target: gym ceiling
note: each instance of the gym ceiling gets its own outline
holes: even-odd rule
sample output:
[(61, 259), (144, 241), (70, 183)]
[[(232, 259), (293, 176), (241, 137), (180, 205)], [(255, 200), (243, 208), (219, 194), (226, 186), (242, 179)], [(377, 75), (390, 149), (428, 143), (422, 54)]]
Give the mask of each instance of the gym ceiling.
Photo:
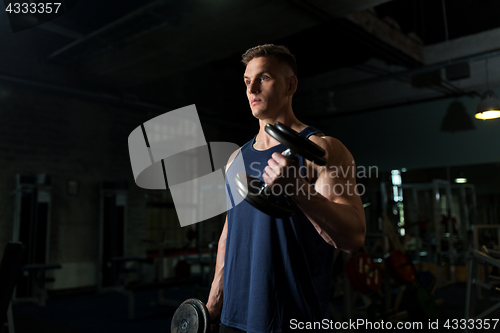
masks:
[[(330, 0), (252, 0), (240, 1), (218, 0), (161, 1), (104, 0), (82, 0), (68, 13), (52, 21), (24, 31), (12, 33), (6, 13), (0, 12), (0, 83), (16, 84), (45, 90), (57, 94), (74, 94), (108, 103), (123, 103), (137, 107), (138, 111), (149, 109), (168, 110), (195, 103), (204, 121), (240, 128), (249, 128), (244, 123), (252, 120), (245, 97), (241, 76), (244, 69), (238, 58), (248, 48), (261, 43), (277, 43), (287, 45), (297, 57), (299, 65), (299, 89), (296, 95), (296, 113), (307, 120), (329, 119), (346, 112), (367, 112), (398, 105), (456, 96), (481, 94), (485, 87), (485, 60), (495, 55), (500, 45), (499, 1), (493, 0), (392, 0)], [(490, 70), (489, 83), (498, 81), (500, 75)]]

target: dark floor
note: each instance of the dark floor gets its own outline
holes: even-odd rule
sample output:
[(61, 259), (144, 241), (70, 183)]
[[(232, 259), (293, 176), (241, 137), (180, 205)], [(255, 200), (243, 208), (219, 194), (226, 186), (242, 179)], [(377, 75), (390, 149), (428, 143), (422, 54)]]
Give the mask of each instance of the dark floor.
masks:
[[(121, 333), (170, 332), (170, 322), (176, 307), (158, 305), (158, 291), (149, 291), (135, 292), (135, 320), (128, 320), (128, 298), (123, 294), (115, 292), (108, 292), (100, 294), (91, 293), (83, 295), (74, 296), (54, 297), (48, 300), (45, 308), (31, 303), (22, 303), (13, 305), (14, 320), (16, 333), (24, 333), (31, 332), (42, 333), (46, 332), (57, 333), (106, 333), (117, 332)], [(189, 290), (169, 289), (164, 292), (170, 298), (181, 302), (188, 298), (199, 297), (199, 294)]]
[[(47, 305), (43, 307), (27, 303), (14, 304), (13, 308), (16, 333), (26, 333), (30, 332), (43, 333), (109, 333), (116, 332), (123, 333), (170, 332), (170, 323), (175, 307), (157, 305), (157, 291), (144, 291), (136, 293), (136, 320), (127, 320), (128, 305), (126, 296), (115, 292), (99, 294), (91, 293), (82, 295), (53, 297), (47, 301)], [(435, 294), (436, 299), (442, 299), (442, 305), (437, 309), (440, 326), (449, 318), (463, 319), (465, 312), (466, 284), (455, 284), (438, 290)], [(200, 294), (188, 289), (171, 288), (165, 291), (167, 296), (180, 302), (188, 298), (201, 296)], [(445, 329), (441, 327), (433, 332), (452, 332), (461, 330)], [(479, 302), (478, 306), (484, 308), (488, 305)], [(496, 329), (500, 332), (500, 323)], [(497, 313), (493, 318), (499, 318)], [(424, 327), (424, 331), (429, 330)]]

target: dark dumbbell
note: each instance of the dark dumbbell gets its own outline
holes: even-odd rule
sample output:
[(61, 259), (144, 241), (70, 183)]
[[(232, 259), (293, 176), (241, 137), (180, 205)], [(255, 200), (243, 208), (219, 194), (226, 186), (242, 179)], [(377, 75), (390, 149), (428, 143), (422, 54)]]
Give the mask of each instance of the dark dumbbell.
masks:
[(208, 310), (203, 302), (198, 299), (193, 298), (185, 301), (178, 307), (173, 316), (171, 324), (171, 333), (209, 333), (214, 331), (210, 329), (210, 318)]
[[(254, 177), (239, 172), (235, 177), (236, 188), (238, 192), (247, 202), (268, 215), (279, 218), (287, 217), (294, 214), (295, 210), (290, 199), (283, 195), (275, 195), (271, 193), (266, 183)], [(322, 166), (326, 165), (325, 152), (321, 147), (280, 122), (276, 122), (274, 126), (270, 124), (266, 124), (265, 131), (288, 149), (283, 154), (284, 157), (293, 159), (298, 154), (316, 164)]]

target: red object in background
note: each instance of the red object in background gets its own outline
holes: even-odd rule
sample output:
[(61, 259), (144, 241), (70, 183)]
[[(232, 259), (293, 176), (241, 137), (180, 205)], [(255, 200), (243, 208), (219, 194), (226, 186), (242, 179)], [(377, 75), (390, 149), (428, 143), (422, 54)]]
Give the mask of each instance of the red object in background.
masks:
[(404, 284), (412, 282), (416, 276), (416, 272), (415, 268), (412, 263), (410, 258), (404, 253), (398, 250), (392, 250), (389, 255), (385, 260), (386, 266), (390, 276), (399, 284)]
[(418, 225), (419, 229), (421, 232), (425, 232), (427, 230), (427, 226), (428, 218), (426, 216), (422, 216), (418, 218)]
[(346, 272), (350, 282), (354, 289), (364, 294), (368, 294), (381, 288), (382, 284), (382, 270), (367, 253), (359, 253), (349, 258), (346, 264)]
[[(441, 225), (444, 227), (444, 231), (447, 233), (451, 232), (448, 229), (448, 217), (444, 215), (442, 215)], [(457, 232), (456, 225), (456, 219), (455, 217), (451, 217), (451, 223), (452, 229), (454, 233)]]

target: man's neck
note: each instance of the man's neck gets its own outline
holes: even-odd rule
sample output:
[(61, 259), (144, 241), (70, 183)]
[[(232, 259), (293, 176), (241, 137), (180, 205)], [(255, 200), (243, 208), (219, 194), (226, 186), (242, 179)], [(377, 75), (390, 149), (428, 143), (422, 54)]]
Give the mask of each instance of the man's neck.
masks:
[(298, 132), (302, 131), (307, 126), (299, 121), (293, 113), (287, 114), (281, 114), (280, 116), (273, 118), (260, 119), (259, 122), (260, 127), (256, 139), (254, 143), (254, 148), (258, 150), (266, 150), (270, 148), (279, 144), (280, 143), (265, 132), (265, 125), (270, 124), (274, 125), (277, 121), (289, 127)]

